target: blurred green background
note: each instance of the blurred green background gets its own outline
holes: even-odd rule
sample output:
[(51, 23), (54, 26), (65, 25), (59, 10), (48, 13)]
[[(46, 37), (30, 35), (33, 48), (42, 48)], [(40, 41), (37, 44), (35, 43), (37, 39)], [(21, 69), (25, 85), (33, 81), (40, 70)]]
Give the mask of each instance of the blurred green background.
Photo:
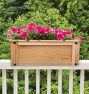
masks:
[[(0, 0), (0, 59), (9, 59), (10, 57), (10, 46), (9, 42), (6, 38), (7, 30), (13, 26), (17, 26), (25, 25), (30, 22), (34, 22), (39, 25), (56, 27), (59, 28), (64, 29), (69, 28), (73, 28), (75, 34), (78, 36), (82, 35), (83, 39), (83, 42), (80, 49), (80, 59), (89, 59), (89, 0)], [(30, 87), (29, 91), (31, 94), (35, 94), (35, 79), (33, 79), (35, 75), (35, 71), (29, 71), (30, 73), (30, 77), (31, 81), (29, 81), (29, 85)], [(7, 73), (8, 79), (7, 78), (8, 88), (8, 94), (14, 94), (12, 93), (13, 89), (13, 82), (12, 77), (13, 79), (13, 75), (12, 71), (8, 71), (8, 75)], [(52, 94), (57, 94), (57, 71), (52, 71)], [(74, 94), (79, 94), (79, 71), (75, 71), (77, 72), (74, 72)], [(69, 72), (65, 72), (64, 70), (63, 75), (63, 94), (68, 94), (68, 76)], [(24, 71), (18, 71), (20, 72), (19, 83), (19, 94), (24, 94), (24, 90), (23, 85), (24, 87), (24, 81), (23, 77), (24, 75)], [(89, 94), (89, 87), (88, 74), (87, 76), (88, 72), (87, 70), (85, 77), (85, 94)], [(41, 88), (41, 94), (46, 94), (46, 80), (44, 81), (42, 79)], [(46, 71), (41, 71), (42, 78), (46, 79), (47, 74), (46, 75)], [(1, 89), (1, 82), (2, 78), (0, 78), (0, 92), (2, 92)], [(1, 76), (1, 71), (0, 74)], [(43, 83), (45, 82), (45, 84)]]

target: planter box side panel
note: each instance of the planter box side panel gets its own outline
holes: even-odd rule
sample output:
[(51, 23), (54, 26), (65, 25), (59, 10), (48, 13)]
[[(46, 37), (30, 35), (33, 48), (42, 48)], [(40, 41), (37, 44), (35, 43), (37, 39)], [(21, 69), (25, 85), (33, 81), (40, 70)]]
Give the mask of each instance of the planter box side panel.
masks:
[[(42, 43), (38, 43), (38, 46), (36, 41), (36, 46), (34, 42), (24, 42), (26, 43), (20, 42), (16, 42), (16, 44), (13, 43), (15, 42), (11, 42), (11, 61), (12, 65), (17, 65), (26, 66), (30, 65), (28, 66), (57, 66), (64, 65), (62, 66), (66, 65), (64, 66), (69, 65), (73, 65), (77, 64), (78, 66), (79, 60), (79, 44), (78, 42), (76, 46), (75, 42), (71, 43), (73, 42), (69, 43), (70, 42), (66, 43), (65, 41), (64, 45), (62, 41), (62, 43), (54, 43), (56, 42), (50, 44), (49, 46), (50, 42), (49, 43), (47, 42), (48, 45), (46, 45), (46, 41), (44, 45), (43, 41)], [(25, 44), (27, 45), (22, 45)]]
[(34, 66), (39, 65), (43, 66), (45, 65), (49, 65), (47, 66), (52, 65), (56, 65), (54, 66), (58, 65), (56, 66), (61, 65), (71, 65), (72, 61), (72, 57), (71, 59), (72, 55), (72, 46), (48, 46), (44, 45), (46, 46), (38, 45), (39, 46), (35, 45), (37, 46), (32, 46), (28, 45), (30, 46), (19, 46), (18, 49), (19, 49), (18, 51), (19, 61), (15, 64), (20, 65), (34, 65), (32, 66), (36, 65)]

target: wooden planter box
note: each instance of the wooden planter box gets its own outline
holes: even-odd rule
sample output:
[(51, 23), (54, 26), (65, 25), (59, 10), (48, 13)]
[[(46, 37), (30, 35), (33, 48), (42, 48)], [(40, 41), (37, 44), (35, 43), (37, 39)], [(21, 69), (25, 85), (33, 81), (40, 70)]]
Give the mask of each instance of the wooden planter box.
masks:
[(32, 66), (52, 66), (67, 65), (78, 65), (79, 61), (79, 47), (80, 45), (79, 40), (68, 40), (64, 41), (54, 40), (32, 40), (28, 41), (22, 40), (14, 40), (10, 41), (11, 43), (11, 64), (14, 65), (20, 65), (29, 66), (27, 65)]

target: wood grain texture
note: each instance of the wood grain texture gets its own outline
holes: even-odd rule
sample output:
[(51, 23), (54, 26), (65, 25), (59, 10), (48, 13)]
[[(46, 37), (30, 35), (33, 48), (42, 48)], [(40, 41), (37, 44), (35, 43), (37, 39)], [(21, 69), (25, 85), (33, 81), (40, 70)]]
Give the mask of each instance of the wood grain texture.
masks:
[(11, 47), (11, 63), (13, 66), (16, 62), (16, 44), (15, 44), (12, 42), (10, 43)]
[[(13, 41), (11, 41), (11, 45), (12, 47), (11, 51), (13, 55), (14, 53), (15, 55), (11, 57), (11, 63), (13, 63), (15, 59), (16, 63), (16, 65), (22, 65), (37, 66), (52, 66), (67, 65), (75, 65), (76, 61), (78, 64), (79, 60), (78, 62), (79, 58), (78, 60), (79, 54), (79, 45), (76, 46), (74, 40), (70, 42), (68, 41), (64, 42), (66, 41), (50, 40), (43, 40), (39, 41), (33, 40), (35, 41), (17, 41), (16, 43), (16, 47), (13, 47)], [(16, 50), (16, 55), (14, 52), (13, 50)]]
[(75, 43), (73, 43), (71, 53), (72, 53), (71, 60), (72, 58), (72, 63), (71, 61), (72, 65), (75, 65)]
[(80, 43), (78, 41), (76, 45), (75, 43), (75, 64), (78, 65), (79, 65), (79, 60), (80, 48)]

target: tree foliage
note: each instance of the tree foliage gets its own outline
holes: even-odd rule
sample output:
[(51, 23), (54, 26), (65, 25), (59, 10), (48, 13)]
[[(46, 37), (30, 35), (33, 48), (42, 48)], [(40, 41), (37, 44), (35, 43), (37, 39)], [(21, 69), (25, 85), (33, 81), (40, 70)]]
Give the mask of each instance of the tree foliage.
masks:
[(19, 17), (17, 16), (23, 14), (27, 12), (27, 10), (24, 5), (24, 3), (28, 0), (1, 0), (0, 3), (1, 7), (0, 5), (0, 15), (1, 13), (0, 17), (1, 15), (6, 22), (9, 18), (10, 18), (14, 20), (15, 20), (15, 18)]
[(70, 23), (76, 26), (76, 30), (75, 28), (76, 31), (84, 32), (88, 32), (89, 34), (89, 0), (58, 0), (58, 4), (56, 8), (58, 9), (61, 15), (66, 17)]

